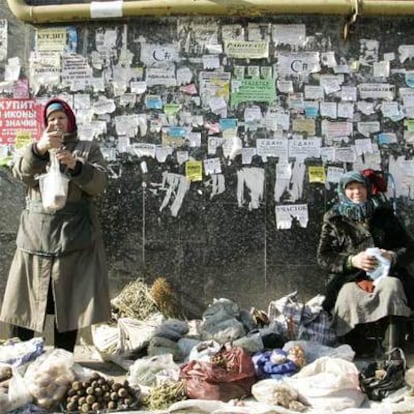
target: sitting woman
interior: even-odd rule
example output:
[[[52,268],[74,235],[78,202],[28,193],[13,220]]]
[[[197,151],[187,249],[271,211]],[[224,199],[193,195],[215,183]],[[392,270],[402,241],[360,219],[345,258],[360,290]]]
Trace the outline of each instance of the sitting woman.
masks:
[[[386,349],[398,346],[400,325],[399,320],[410,315],[414,305],[414,281],[405,266],[414,259],[414,242],[389,206],[371,193],[368,180],[360,172],[352,171],[346,173],[341,177],[338,188],[339,202],[325,213],[317,253],[318,264],[329,273],[325,299],[323,305],[324,309],[332,314],[332,322],[338,336],[345,342],[356,348],[368,324],[380,321],[378,325],[382,326]],[[381,278],[375,284],[369,275],[378,265],[377,259],[365,249],[375,247],[380,248],[380,254],[390,262],[389,276]]]

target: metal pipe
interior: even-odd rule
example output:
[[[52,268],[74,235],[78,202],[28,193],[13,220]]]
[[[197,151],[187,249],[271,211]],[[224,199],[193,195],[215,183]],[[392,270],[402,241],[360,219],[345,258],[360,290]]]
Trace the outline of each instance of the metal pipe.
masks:
[[[359,14],[367,16],[370,15],[390,15],[399,16],[410,15],[414,15],[414,1],[408,0],[359,0]]]
[[[7,0],[10,9],[17,19],[35,24],[85,21],[144,16],[257,16],[288,14],[299,15],[303,14],[336,15],[350,16],[358,7],[360,16],[377,15],[414,15],[414,0],[266,0],[152,0],[112,1],[70,4],[42,5],[33,6],[26,4],[24,0]]]
[[[141,0],[97,2],[73,4],[43,5],[35,6],[27,5],[24,0],[7,0],[10,10],[20,20],[32,23],[44,23],[71,22],[93,20],[103,20],[126,17],[147,16],[229,16],[258,16],[276,14],[318,14],[349,15],[353,12],[355,0],[301,0],[297,1],[275,0]]]

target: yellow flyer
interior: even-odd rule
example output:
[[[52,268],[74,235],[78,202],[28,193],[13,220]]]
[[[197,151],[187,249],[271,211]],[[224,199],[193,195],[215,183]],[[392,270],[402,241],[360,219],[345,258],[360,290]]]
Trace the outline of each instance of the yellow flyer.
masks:
[[[187,161],[185,167],[185,174],[187,179],[192,182],[201,181],[202,181],[202,161]]]
[[[325,169],[323,166],[309,166],[308,170],[309,178],[309,182],[312,183],[324,183],[326,182],[326,178]]]

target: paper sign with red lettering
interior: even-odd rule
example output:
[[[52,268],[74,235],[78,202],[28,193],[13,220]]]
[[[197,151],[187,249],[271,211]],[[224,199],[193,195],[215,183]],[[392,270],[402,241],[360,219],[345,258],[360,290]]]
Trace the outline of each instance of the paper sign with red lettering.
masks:
[[[16,144],[16,136],[22,133],[29,133],[32,140],[37,140],[40,138],[42,131],[42,105],[38,103],[33,99],[22,99],[0,98],[0,144]]]

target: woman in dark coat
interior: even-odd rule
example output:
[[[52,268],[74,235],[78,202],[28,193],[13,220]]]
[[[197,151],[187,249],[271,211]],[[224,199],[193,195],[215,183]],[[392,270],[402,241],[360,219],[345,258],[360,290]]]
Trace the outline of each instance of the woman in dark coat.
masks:
[[[339,338],[357,331],[355,328],[367,323],[388,320],[390,315],[408,317],[414,307],[414,283],[406,268],[409,262],[414,259],[414,242],[390,207],[375,196],[371,195],[369,183],[365,176],[355,171],[345,173],[341,178],[338,188],[339,201],[324,216],[317,254],[318,263],[329,275],[323,307],[333,315],[333,324]],[[368,274],[374,270],[378,264],[377,259],[365,250],[373,247],[379,248],[382,256],[390,262],[389,277],[384,277],[375,284]],[[396,336],[390,339],[394,343],[387,346],[396,345]]]
[[[105,253],[94,200],[107,187],[107,177],[104,159],[98,145],[91,141],[78,140],[75,116],[67,103],[58,99],[53,99],[46,104],[44,111],[45,130],[39,142],[28,145],[13,167],[13,175],[26,184],[26,206],[22,213],[16,242],[17,248],[11,265],[0,316],[0,320],[14,326],[14,335],[25,341],[33,337],[34,331],[43,332],[46,314],[54,314],[55,324],[55,346],[73,352],[78,329],[110,319],[110,304]],[[44,174],[50,166],[53,156],[59,162],[60,168],[69,179],[67,200],[63,208],[45,209],[40,190],[38,176]]]

